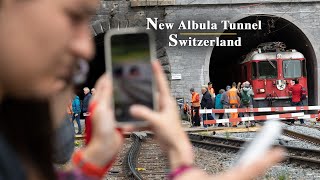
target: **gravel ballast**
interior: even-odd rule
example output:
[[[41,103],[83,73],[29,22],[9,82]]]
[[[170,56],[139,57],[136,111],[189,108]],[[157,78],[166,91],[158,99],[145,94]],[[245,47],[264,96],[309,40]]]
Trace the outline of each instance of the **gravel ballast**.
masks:
[[[217,151],[212,151],[195,147],[194,146],[195,160],[195,164],[196,166],[210,174],[218,174],[226,171],[231,168],[234,161],[237,157],[237,154],[228,153],[224,153]],[[320,170],[313,170],[309,168],[296,167],[290,164],[283,164],[285,163],[276,165],[269,170],[268,170],[266,174],[257,179],[272,180],[277,180],[282,179],[286,180],[290,179],[295,180],[313,180],[320,179]],[[243,171],[238,173],[244,173]]]

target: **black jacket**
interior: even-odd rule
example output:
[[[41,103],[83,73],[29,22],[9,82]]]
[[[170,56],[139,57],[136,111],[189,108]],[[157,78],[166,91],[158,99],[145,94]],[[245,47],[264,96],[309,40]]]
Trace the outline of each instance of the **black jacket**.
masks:
[[[211,109],[214,107],[212,99],[210,94],[207,90],[203,95],[201,101],[201,108],[204,109],[204,108]]]
[[[89,93],[86,95],[85,96],[82,102],[82,112],[85,113],[88,111],[89,102],[91,98],[91,94]]]

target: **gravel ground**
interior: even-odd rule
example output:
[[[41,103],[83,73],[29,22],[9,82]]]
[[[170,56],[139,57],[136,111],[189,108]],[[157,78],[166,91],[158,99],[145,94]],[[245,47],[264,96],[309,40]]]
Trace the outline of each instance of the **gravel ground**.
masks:
[[[309,149],[320,150],[320,146],[315,145],[305,142],[299,140],[286,136],[282,135],[281,138],[285,144],[283,145],[286,145],[296,147],[304,148]]]
[[[223,153],[216,151],[211,151],[195,147],[194,148],[195,158],[195,162],[196,166],[204,170],[210,174],[217,174],[225,171],[231,168],[233,163],[236,158],[236,154]],[[320,179],[320,170],[313,170],[305,168],[297,167],[292,166],[294,165],[286,164],[280,164],[273,167],[262,177],[257,179],[270,180],[282,180],[280,179],[287,180],[313,180]]]
[[[276,166],[275,166],[269,170],[265,176],[264,175],[264,179],[273,180],[283,179],[284,180],[290,179],[295,180],[315,180],[320,179],[320,170],[312,170],[308,168],[296,167],[292,166],[294,165],[284,164],[280,164]]]
[[[223,171],[227,165],[231,164],[232,160],[235,156],[232,154],[222,153],[218,151],[212,151],[200,148],[194,147],[193,148],[195,156],[195,165],[200,168],[204,170],[210,174],[215,174],[219,173]]]
[[[304,134],[318,138],[320,138],[320,131],[318,129],[306,127],[301,126],[297,126],[291,125],[293,126],[285,125],[284,124],[283,128],[293,131],[303,134]]]
[[[311,180],[320,179],[320,170],[313,170],[309,168],[297,167],[291,164],[280,164],[275,166],[268,171],[265,176],[257,179],[276,180],[281,179],[288,180],[286,179],[300,180],[302,179],[307,180]],[[282,135],[280,139],[287,144],[286,145],[304,148],[320,150],[320,147],[298,140]],[[256,132],[250,132],[246,133],[218,133],[214,136],[227,137],[245,140],[252,140],[255,136]],[[229,168],[236,157],[235,155],[221,155],[225,153],[221,153],[216,155],[217,157],[222,156],[220,158],[229,157],[221,160],[224,160],[220,169],[224,170]],[[297,126],[293,126],[295,127],[291,129],[296,129],[296,127],[305,131],[312,131],[309,129],[315,130],[315,129]],[[212,173],[218,172],[213,170],[209,169],[208,168],[207,172]],[[275,144],[279,144],[279,141],[275,141]],[[211,167],[208,164],[204,167]],[[204,161],[207,159],[202,159],[200,160]],[[198,164],[201,166],[201,163]]]

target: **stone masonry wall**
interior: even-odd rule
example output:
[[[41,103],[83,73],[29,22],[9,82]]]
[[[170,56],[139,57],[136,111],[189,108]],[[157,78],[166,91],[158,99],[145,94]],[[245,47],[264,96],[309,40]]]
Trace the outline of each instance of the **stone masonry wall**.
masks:
[[[307,36],[313,47],[318,60],[320,57],[320,21],[320,2],[303,0],[297,1],[282,0],[275,2],[262,0],[254,1],[243,0],[239,1],[231,0],[224,1],[224,0],[203,1],[191,0],[167,0],[166,3],[154,3],[149,4],[143,3],[139,4],[139,0],[133,0],[129,1],[123,0],[115,1],[101,1],[101,7],[92,20],[92,29],[94,35],[106,32],[109,28],[128,27],[138,26],[141,27],[146,27],[146,17],[157,17],[162,22],[179,22],[186,19],[195,20],[210,20],[213,22],[219,22],[222,20],[229,20],[234,22],[251,15],[260,14],[272,15],[283,18],[291,22],[301,30]],[[190,101],[190,97],[189,88],[194,87],[196,91],[200,92],[201,86],[209,81],[209,66],[212,47],[205,48],[195,47],[189,48],[173,47],[169,47],[166,39],[168,39],[167,35],[173,32],[169,31],[157,31],[157,41],[158,57],[170,79],[170,73],[182,74],[182,80],[171,80],[171,88],[172,94],[176,97],[183,97]],[[317,61],[315,68],[316,78],[319,78],[320,69],[320,61]],[[315,88],[320,90],[318,79],[315,79]],[[320,96],[316,96],[318,103]]]
[[[164,21],[164,14],[165,12],[164,7],[131,7],[130,1],[122,0],[116,0],[114,1],[101,1],[101,5],[99,10],[97,12],[93,17],[91,21],[92,31],[93,35],[97,36],[96,35],[107,32],[109,29],[118,28],[141,27],[146,27],[146,18],[148,17],[152,18],[157,17],[160,21]],[[166,51],[165,46],[163,42],[164,36],[163,38],[165,32],[156,32],[157,52],[157,57],[161,63],[166,74],[170,77],[170,72],[171,70],[168,57]]]
[[[219,22],[222,20],[228,20],[234,22],[251,15],[260,14],[274,15],[288,20],[297,26],[308,38],[314,49],[317,59],[320,59],[320,47],[318,42],[320,42],[320,2],[314,2],[312,3],[271,3],[252,6],[240,4],[241,5],[194,5],[172,6],[166,7],[166,22],[178,22],[186,19],[203,21],[208,19],[214,22]],[[196,48],[185,48],[169,47],[168,44],[166,48],[168,54],[172,73],[178,73],[182,74],[182,80],[171,81],[172,94],[177,97],[184,97],[189,100],[191,98],[189,90],[193,86],[197,92],[200,92],[200,87],[209,81],[209,64],[212,47]],[[319,78],[320,69],[320,61],[318,60],[317,65],[316,67],[309,67],[311,68],[315,68],[317,78]],[[315,79],[315,88],[319,89],[318,79]],[[178,3],[184,0],[176,0]],[[316,96],[317,100],[319,102],[319,96]]]

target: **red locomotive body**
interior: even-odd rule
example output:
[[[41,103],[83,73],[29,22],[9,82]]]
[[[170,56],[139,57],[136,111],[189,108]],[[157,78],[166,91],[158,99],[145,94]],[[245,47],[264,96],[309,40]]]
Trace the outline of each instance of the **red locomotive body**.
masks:
[[[259,45],[257,49],[248,54],[244,61],[241,63],[242,79],[244,81],[248,81],[251,83],[254,93],[254,107],[290,106],[291,99],[288,88],[294,84],[293,79],[298,78],[300,83],[305,89],[307,92],[307,80],[306,61],[303,54],[294,50],[285,50],[285,45],[280,42],[272,42],[268,43],[264,43]],[[303,100],[303,104],[308,106],[307,99]]]

